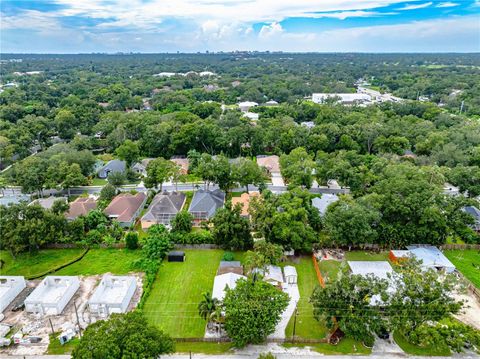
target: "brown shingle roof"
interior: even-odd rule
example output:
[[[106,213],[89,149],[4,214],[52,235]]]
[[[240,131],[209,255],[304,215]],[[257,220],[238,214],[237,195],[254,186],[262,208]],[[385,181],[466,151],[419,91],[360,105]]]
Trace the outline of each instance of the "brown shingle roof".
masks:
[[[257,164],[261,167],[263,167],[267,169],[270,173],[275,172],[280,172],[280,170],[279,157],[275,155],[270,155],[272,156],[257,156]]]
[[[174,163],[179,166],[180,166],[181,170],[181,171],[183,174],[187,174],[188,173],[189,165],[189,160],[186,158],[172,158],[170,161]]]
[[[256,197],[260,194],[257,192],[253,192],[249,193],[244,193],[239,197],[233,197],[232,200],[232,206],[235,206],[239,202],[242,206],[241,216],[248,216],[249,214],[248,209],[249,211],[249,206],[250,200],[254,197]]]
[[[140,207],[144,204],[146,197],[144,193],[140,192],[134,195],[127,193],[122,193],[116,196],[109,205],[104,211],[105,214],[110,217],[114,217],[120,222],[129,222],[133,220],[136,213]]]
[[[70,204],[70,208],[68,212],[66,213],[66,217],[69,219],[74,219],[80,216],[84,216],[88,214],[88,212],[96,208],[97,206],[96,200],[92,198],[85,197],[82,197],[78,198]]]

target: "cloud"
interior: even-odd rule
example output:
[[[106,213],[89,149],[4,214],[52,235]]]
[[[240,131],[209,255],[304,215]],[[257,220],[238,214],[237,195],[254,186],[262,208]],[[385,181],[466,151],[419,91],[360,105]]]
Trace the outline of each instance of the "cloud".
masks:
[[[428,7],[432,5],[434,3],[432,2],[426,2],[428,3],[418,4],[414,4],[410,5],[408,4],[402,8],[396,9],[402,11],[403,11],[419,9]]]
[[[284,31],[282,27],[278,22],[274,22],[269,25],[263,25],[259,33],[259,37],[264,39],[267,38],[280,34]]]
[[[447,2],[443,2],[438,4],[434,7],[441,8],[446,8],[455,7],[460,5],[459,3]]]

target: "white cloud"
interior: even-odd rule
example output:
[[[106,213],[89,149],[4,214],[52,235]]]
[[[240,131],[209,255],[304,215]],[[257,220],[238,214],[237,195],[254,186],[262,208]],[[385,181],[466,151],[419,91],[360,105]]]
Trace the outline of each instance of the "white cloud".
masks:
[[[434,3],[432,2],[426,2],[428,3],[416,4],[416,5],[414,4],[410,5],[410,4],[396,10],[406,11],[407,10],[412,10],[424,8],[431,6]]]
[[[443,2],[438,4],[434,7],[441,8],[446,8],[455,7],[460,5],[459,3],[447,2]]]
[[[267,38],[280,34],[284,31],[282,27],[278,22],[274,22],[269,25],[263,25],[259,33],[259,37],[264,39]]]

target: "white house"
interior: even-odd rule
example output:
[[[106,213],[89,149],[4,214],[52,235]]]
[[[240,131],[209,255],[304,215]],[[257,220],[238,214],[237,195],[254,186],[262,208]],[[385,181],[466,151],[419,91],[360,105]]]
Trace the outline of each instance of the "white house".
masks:
[[[251,120],[252,121],[258,121],[259,117],[259,114],[257,113],[249,112],[245,112],[243,115],[243,117],[245,117]]]
[[[284,272],[285,282],[288,284],[296,284],[298,278],[296,268],[293,266],[286,266],[283,268]]]
[[[100,316],[105,317],[113,313],[125,313],[136,290],[137,284],[135,277],[131,276],[118,276],[104,275],[100,283],[91,297],[88,302],[89,308],[91,312]]]
[[[391,293],[395,291],[395,287],[390,277],[394,273],[392,268],[389,262],[385,261],[348,261],[349,266],[352,274],[364,276],[371,275],[379,279],[387,280],[389,284],[387,291]],[[382,302],[380,295],[373,295],[370,301],[370,305],[381,304]]]
[[[26,286],[25,278],[21,276],[0,276],[0,313],[3,312],[6,308],[16,297]]]
[[[246,279],[246,277],[242,275],[232,272],[228,272],[228,273],[217,275],[214,280],[214,284],[212,294],[212,298],[215,298],[219,300],[223,300],[225,296],[225,290],[227,287],[233,290],[236,286],[236,282],[240,279]]]
[[[263,272],[258,269],[254,269],[254,272],[258,273],[262,273],[264,281],[271,284],[275,286],[281,286],[284,282],[284,280],[282,270],[279,266],[268,265],[265,270],[264,272]]]
[[[439,270],[443,270],[448,273],[450,273],[454,271],[456,267],[453,263],[451,263],[439,249],[433,246],[420,246],[412,245],[407,247],[411,255],[422,262],[421,265],[424,268],[429,268]]]
[[[337,99],[339,103],[348,105],[349,104],[359,104],[368,103],[372,101],[372,99],[370,95],[363,93],[312,93],[312,102],[316,103],[321,104],[325,102],[329,99]]]
[[[25,311],[32,313],[37,313],[45,315],[56,315],[60,314],[79,288],[80,284],[78,277],[74,276],[47,276],[29,296],[25,299]]]
[[[241,111],[244,112],[249,112],[250,108],[258,106],[258,103],[251,101],[244,101],[246,102],[242,102],[238,103],[238,105]]]

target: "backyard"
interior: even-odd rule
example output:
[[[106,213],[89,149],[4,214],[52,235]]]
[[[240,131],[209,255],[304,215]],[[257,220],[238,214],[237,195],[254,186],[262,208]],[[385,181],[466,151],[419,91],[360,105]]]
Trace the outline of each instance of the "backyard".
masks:
[[[480,289],[480,250],[445,250],[444,253],[445,255],[456,267],[475,287]]]
[[[212,290],[215,275],[224,250],[185,250],[186,262],[164,262],[161,266],[143,310],[150,322],[158,326],[173,337],[203,337],[206,323],[198,314],[197,306],[202,297],[202,293]]]

